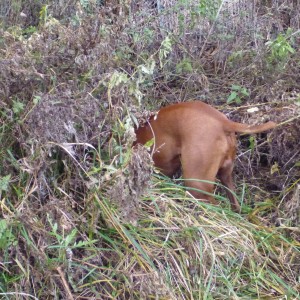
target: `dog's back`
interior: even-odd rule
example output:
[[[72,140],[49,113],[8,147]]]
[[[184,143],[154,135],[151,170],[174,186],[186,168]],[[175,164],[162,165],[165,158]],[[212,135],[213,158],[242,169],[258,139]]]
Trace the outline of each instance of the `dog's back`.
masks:
[[[276,123],[270,122],[260,125],[251,126],[230,121],[226,116],[212,107],[204,103],[196,101],[171,105],[163,108],[145,124],[136,130],[137,143],[145,144],[148,141],[154,138],[154,144],[152,147],[153,159],[155,164],[166,176],[173,176],[182,165],[183,175],[186,185],[192,188],[191,193],[196,197],[216,204],[216,202],[213,197],[206,195],[213,192],[213,184],[208,182],[214,182],[217,175],[225,186],[232,190],[234,189],[231,173],[232,173],[234,159],[236,154],[236,143],[235,132],[239,132],[252,133],[264,131],[275,127]],[[239,210],[239,205],[232,193],[228,192],[228,196],[231,202],[233,209]],[[192,189],[201,190],[205,192],[203,193]]]

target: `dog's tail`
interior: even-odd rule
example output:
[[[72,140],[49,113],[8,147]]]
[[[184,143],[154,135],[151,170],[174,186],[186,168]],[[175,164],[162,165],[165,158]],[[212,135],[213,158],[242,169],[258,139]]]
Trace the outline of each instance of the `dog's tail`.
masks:
[[[272,128],[276,127],[276,123],[271,121],[268,122],[260,125],[251,125],[240,123],[230,121],[226,124],[225,128],[226,130],[231,132],[246,133],[250,134],[253,133],[257,133],[269,130],[270,129],[274,129]]]

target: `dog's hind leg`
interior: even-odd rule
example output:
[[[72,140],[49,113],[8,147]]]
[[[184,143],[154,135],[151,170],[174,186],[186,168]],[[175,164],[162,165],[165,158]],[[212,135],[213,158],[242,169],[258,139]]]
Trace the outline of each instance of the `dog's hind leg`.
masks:
[[[200,148],[195,145],[184,149],[181,156],[181,160],[183,172],[183,178],[186,186],[190,188],[189,192],[195,197],[205,202],[208,202],[217,205],[218,203],[213,196],[214,187],[214,183],[216,179],[216,175],[218,170],[219,164],[216,160],[212,160],[213,156],[209,154],[214,152],[212,151],[208,152],[202,149],[203,150],[199,153]],[[208,161],[212,163],[207,164]]]
[[[233,193],[235,190],[235,186],[232,178],[233,162],[233,161],[229,159],[224,161],[223,166],[219,169],[218,176],[221,182],[226,188],[226,192],[231,204],[232,210],[236,211],[234,212],[239,212],[240,210],[240,206],[234,194]]]

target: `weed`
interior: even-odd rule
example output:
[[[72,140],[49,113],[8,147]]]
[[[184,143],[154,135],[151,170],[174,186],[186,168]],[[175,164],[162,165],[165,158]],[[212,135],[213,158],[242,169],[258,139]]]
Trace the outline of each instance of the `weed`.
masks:
[[[231,88],[231,92],[227,99],[227,103],[229,104],[233,102],[234,102],[239,105],[240,104],[241,104],[244,99],[249,96],[249,94],[248,90],[244,87],[242,87],[238,85],[232,85]]]

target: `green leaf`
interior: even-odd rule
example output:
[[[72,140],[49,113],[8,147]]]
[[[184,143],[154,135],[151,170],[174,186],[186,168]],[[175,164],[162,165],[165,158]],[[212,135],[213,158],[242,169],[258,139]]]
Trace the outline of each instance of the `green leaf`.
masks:
[[[146,142],[145,145],[146,148],[150,148],[154,143],[154,138],[152,138],[152,139]]]
[[[235,100],[235,101],[237,104],[241,104],[242,102],[241,98],[238,96],[237,96]]]
[[[163,59],[165,59],[171,51],[172,49],[172,41],[168,35],[163,41],[160,48],[159,53],[159,57],[160,65],[162,68],[163,64]]]
[[[15,242],[15,237],[12,232],[11,227],[8,226],[7,220],[0,220],[0,249],[4,249],[7,248]]]
[[[249,139],[249,143],[250,143],[249,147],[253,152],[255,145],[255,138],[252,136],[250,136]]]
[[[140,66],[141,71],[146,74],[151,75],[153,74],[155,67],[155,60],[151,58],[152,59],[149,59],[146,63],[146,64]]]
[[[238,85],[232,85],[231,90],[238,91],[242,90],[240,89],[242,88]]]
[[[69,246],[71,242],[75,239],[77,233],[77,229],[73,229],[70,234],[66,236],[64,243],[65,248],[66,247]]]
[[[176,66],[176,71],[178,74],[185,73],[192,73],[193,69],[191,60],[189,59],[184,59],[180,61]]]
[[[33,103],[36,105],[41,101],[41,97],[39,96],[35,96],[33,99]]]
[[[109,82],[109,88],[111,89],[116,86],[120,85],[122,83],[127,83],[129,79],[127,75],[127,74],[116,71],[112,75]]]
[[[242,95],[247,96],[249,96],[249,93],[246,88],[242,88],[240,91]]]
[[[24,104],[18,101],[13,100],[13,106],[12,108],[14,113],[17,114],[21,113],[24,109]]]
[[[0,177],[0,191],[7,191],[9,186],[9,182],[11,177],[10,173],[9,175],[2,177]]]
[[[234,91],[233,90],[227,100],[227,103],[231,103],[231,102],[235,101],[238,95],[237,92]]]

